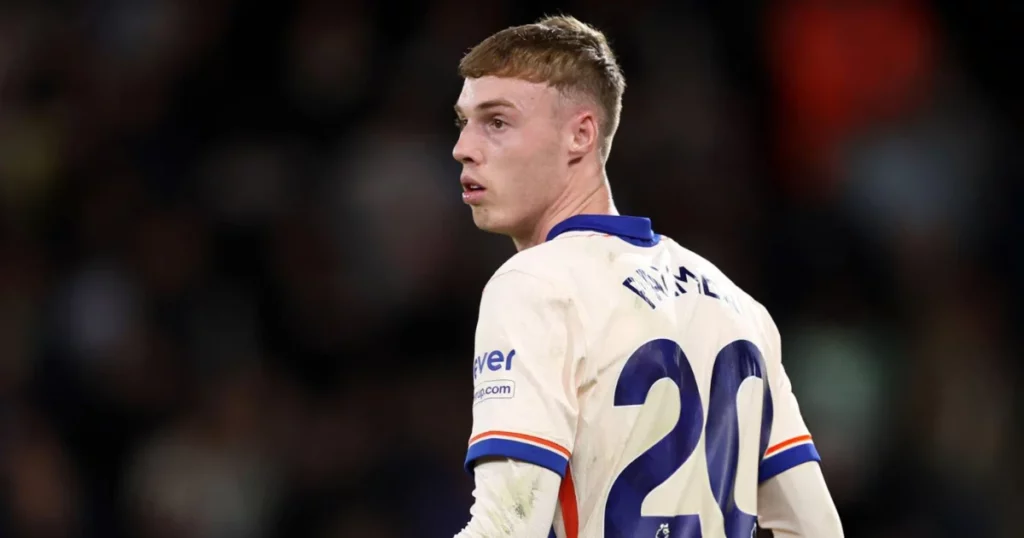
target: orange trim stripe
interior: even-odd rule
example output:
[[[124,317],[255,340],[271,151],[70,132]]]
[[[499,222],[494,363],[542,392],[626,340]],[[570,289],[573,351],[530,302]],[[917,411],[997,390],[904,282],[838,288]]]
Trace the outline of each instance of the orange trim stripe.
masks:
[[[579,518],[577,500],[574,483],[570,467],[567,464],[566,473],[561,485],[558,498],[565,530],[566,538],[578,538],[579,532]]]
[[[802,435],[782,442],[775,445],[771,447],[766,451],[765,456],[768,456],[783,449],[792,445],[812,440],[812,435]]]
[[[479,434],[473,437],[469,441],[470,445],[485,438],[492,437],[505,437],[523,440],[538,444],[557,452],[564,456],[567,460],[571,455],[569,450],[553,442],[538,437],[514,432],[500,431],[488,431]]]

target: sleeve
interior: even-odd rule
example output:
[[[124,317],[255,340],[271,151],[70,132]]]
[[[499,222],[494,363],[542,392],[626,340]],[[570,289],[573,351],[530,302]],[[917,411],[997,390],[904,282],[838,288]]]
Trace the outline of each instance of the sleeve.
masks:
[[[761,528],[770,529],[776,538],[840,538],[844,536],[840,518],[830,494],[819,466],[815,465],[804,465],[770,479],[759,488],[758,497],[758,523]]]
[[[820,463],[820,457],[813,443],[812,437],[803,419],[789,379],[782,364],[781,357],[781,339],[777,328],[773,321],[768,317],[769,338],[771,342],[767,364],[773,411],[773,417],[768,446],[759,468],[759,483],[763,483],[775,476],[803,463],[814,461]]]
[[[574,382],[576,362],[571,357],[569,314],[570,301],[557,293],[551,285],[535,276],[513,270],[494,277],[485,288],[481,302],[473,365],[473,425],[465,465],[471,474],[475,460],[485,457],[511,458],[531,463],[550,470],[563,477],[572,451],[578,413],[577,389]]]
[[[475,474],[474,503],[470,509],[471,519],[467,525],[455,538],[548,537],[555,514],[561,481],[560,477],[549,470],[529,463],[506,459],[502,460],[489,460],[478,465]]]

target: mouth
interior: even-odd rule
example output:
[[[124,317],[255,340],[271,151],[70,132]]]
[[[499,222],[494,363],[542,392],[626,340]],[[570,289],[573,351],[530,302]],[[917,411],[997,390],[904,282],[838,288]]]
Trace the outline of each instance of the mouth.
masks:
[[[485,188],[474,180],[470,178],[466,177],[461,177],[461,184],[463,188],[463,193],[474,192],[481,192],[487,189]]]

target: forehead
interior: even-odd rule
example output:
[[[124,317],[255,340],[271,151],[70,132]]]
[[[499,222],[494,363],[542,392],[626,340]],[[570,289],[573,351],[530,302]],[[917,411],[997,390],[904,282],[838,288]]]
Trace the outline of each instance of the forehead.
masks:
[[[536,83],[516,78],[485,76],[485,77],[465,79],[456,107],[461,113],[469,113],[482,105],[492,105],[497,103],[501,106],[510,106],[523,112],[529,112],[541,106],[550,106],[556,99],[559,93],[556,89],[545,83]]]

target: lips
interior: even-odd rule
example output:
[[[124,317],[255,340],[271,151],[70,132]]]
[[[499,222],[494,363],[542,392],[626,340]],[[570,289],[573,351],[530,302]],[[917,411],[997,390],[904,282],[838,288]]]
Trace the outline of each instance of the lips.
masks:
[[[463,176],[459,179],[463,188],[462,198],[464,202],[470,205],[477,205],[483,203],[484,198],[486,191],[485,187],[475,180],[468,176]]]
[[[473,192],[486,190],[482,185],[471,178],[463,176],[460,180],[464,192]]]

